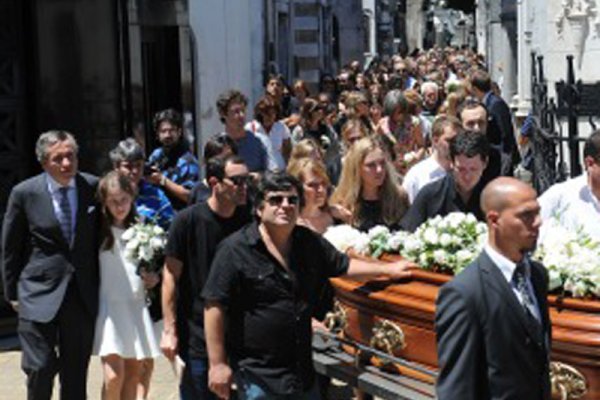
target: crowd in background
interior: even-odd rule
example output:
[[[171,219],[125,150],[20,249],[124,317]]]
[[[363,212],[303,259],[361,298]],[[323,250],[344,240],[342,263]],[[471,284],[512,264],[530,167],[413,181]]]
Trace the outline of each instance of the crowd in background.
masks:
[[[114,170],[100,181],[99,190],[103,223],[100,238],[100,311],[96,322],[94,352],[102,357],[105,379],[103,397],[109,399],[147,398],[153,362],[160,349],[172,360],[178,353],[188,367],[182,379],[181,398],[209,398],[207,353],[201,315],[205,305],[200,297],[218,244],[233,232],[256,217],[254,195],[258,193],[263,205],[298,207],[298,224],[322,235],[330,225],[346,223],[364,231],[381,224],[391,228],[413,230],[430,217],[456,211],[471,212],[483,220],[479,198],[485,184],[499,175],[511,175],[519,160],[511,114],[484,68],[483,58],[469,49],[437,48],[402,57],[376,58],[364,69],[357,61],[343,67],[336,76],[323,72],[317,89],[298,79],[288,84],[280,75],[267,76],[264,95],[252,106],[244,94],[234,89],[225,92],[215,101],[224,130],[207,139],[199,162],[182,133],[182,116],[172,108],[156,113],[153,127],[160,146],[147,157],[142,146],[132,138],[122,141],[109,153]],[[117,239],[138,217],[152,221],[169,231],[163,274],[138,274],[123,258],[124,245]],[[38,156],[46,172],[54,179],[51,161],[64,144],[71,150],[60,157],[69,175],[56,186],[70,185],[77,168],[72,165],[78,147],[70,135],[55,131],[44,135]],[[282,183],[286,193],[298,182],[302,189],[295,195],[260,197],[270,192],[258,183],[271,172],[279,174]],[[320,299],[313,325],[317,327],[331,303],[331,289],[325,286],[314,294]],[[138,288],[134,303],[126,307],[109,308],[124,298],[116,282],[129,282]],[[156,291],[149,313],[139,292],[141,287]],[[54,210],[57,215],[69,214],[67,201],[57,197]],[[336,259],[335,273],[343,273],[348,267],[343,259]],[[115,275],[114,265],[126,272]],[[151,324],[164,318],[164,326]]]

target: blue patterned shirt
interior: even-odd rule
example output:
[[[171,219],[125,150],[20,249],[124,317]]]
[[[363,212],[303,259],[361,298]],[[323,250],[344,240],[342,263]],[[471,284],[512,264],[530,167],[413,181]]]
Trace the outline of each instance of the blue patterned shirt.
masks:
[[[154,221],[164,229],[167,230],[175,214],[174,210],[169,200],[163,190],[147,182],[142,179],[139,184],[139,192],[135,204],[138,215],[144,220]]]
[[[148,160],[150,164],[158,165],[161,171],[166,178],[190,190],[194,187],[199,179],[199,164],[196,158],[187,148],[187,144],[183,143],[168,154],[164,150],[162,147],[155,149],[150,156]],[[175,209],[180,209],[185,207],[187,204],[172,196],[168,196],[172,204]]]

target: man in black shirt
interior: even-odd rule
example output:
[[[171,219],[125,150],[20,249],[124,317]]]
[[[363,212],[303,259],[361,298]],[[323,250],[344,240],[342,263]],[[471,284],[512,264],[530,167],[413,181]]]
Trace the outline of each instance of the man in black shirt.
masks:
[[[222,242],[213,262],[208,280],[202,294],[205,300],[205,332],[210,365],[209,374],[209,387],[221,398],[229,398],[233,369],[241,398],[269,398],[284,396],[288,399],[308,399],[317,397],[312,360],[311,337],[311,320],[320,291],[329,277],[344,275],[385,275],[395,278],[408,277],[414,264],[404,261],[391,264],[381,264],[349,258],[338,251],[317,233],[296,224],[303,192],[301,184],[294,178],[284,173],[266,174],[259,184],[255,201],[258,221],[245,227]],[[228,342],[225,346],[225,319],[228,323]]]
[[[207,162],[206,177],[212,195],[204,202],[189,207],[180,212],[172,223],[166,248],[166,258],[162,284],[164,324],[161,347],[165,356],[172,361],[178,353],[186,364],[180,387],[181,400],[214,398],[207,385],[208,364],[204,340],[203,319],[204,304],[199,295],[209,274],[209,269],[218,245],[224,238],[240,228],[249,221],[249,214],[245,206],[248,177],[248,169],[238,156],[230,156],[226,158],[216,157]]]
[[[480,194],[483,186],[479,184],[487,164],[489,148],[489,144],[485,135],[470,131],[465,131],[459,133],[450,143],[451,170],[448,175],[423,187],[416,197],[413,203],[404,217],[401,224],[404,229],[413,232],[423,223],[427,220],[438,215],[444,216],[452,212],[457,211],[474,214],[478,220],[483,221],[484,217],[480,207]]]

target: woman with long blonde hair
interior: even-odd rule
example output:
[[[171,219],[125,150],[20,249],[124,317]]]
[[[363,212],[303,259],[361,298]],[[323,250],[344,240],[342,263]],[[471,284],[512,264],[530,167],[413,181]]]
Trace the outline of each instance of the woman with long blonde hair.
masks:
[[[332,196],[331,203],[346,209],[350,217],[346,222],[361,230],[365,231],[377,225],[383,224],[393,229],[399,227],[399,223],[409,206],[408,197],[403,188],[397,184],[396,173],[386,154],[384,146],[377,137],[366,137],[355,142],[346,156],[339,184]]]

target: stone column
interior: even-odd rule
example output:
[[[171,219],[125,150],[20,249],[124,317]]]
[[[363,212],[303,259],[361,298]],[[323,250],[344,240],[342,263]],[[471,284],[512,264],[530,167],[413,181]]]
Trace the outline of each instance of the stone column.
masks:
[[[530,16],[529,7],[529,0],[518,0],[517,22],[518,38],[517,42],[518,44],[518,77],[517,94],[513,102],[516,109],[515,113],[517,117],[523,117],[527,115],[531,107],[531,98],[532,94],[531,81],[531,62],[532,40],[532,33],[529,21]]]

